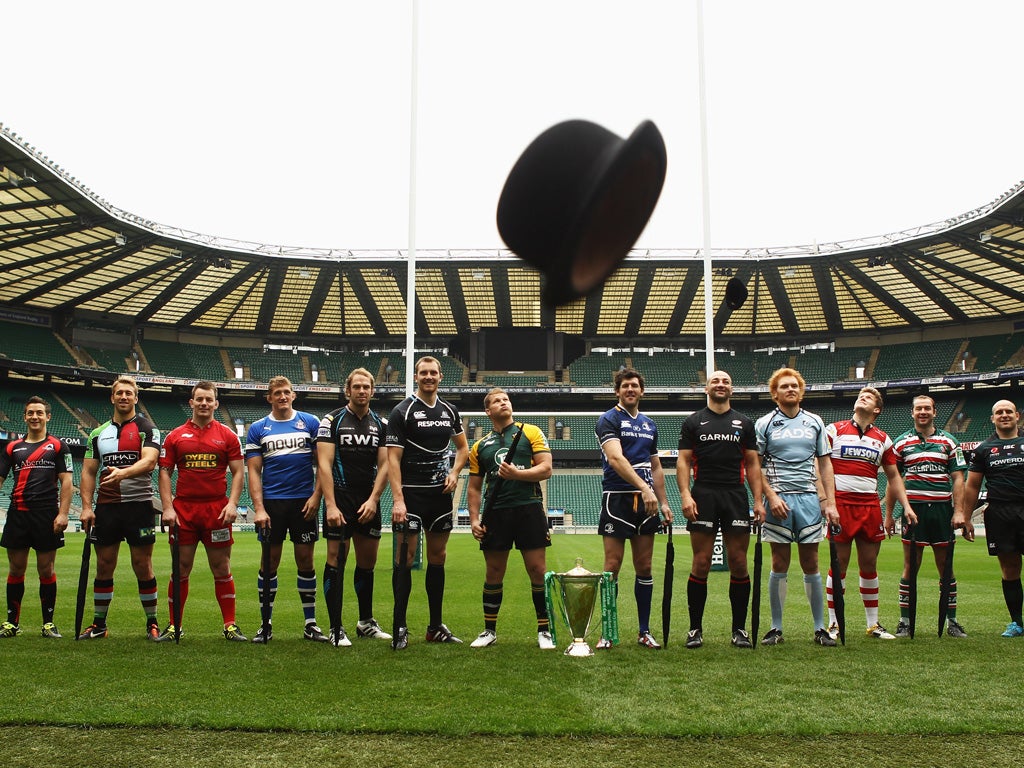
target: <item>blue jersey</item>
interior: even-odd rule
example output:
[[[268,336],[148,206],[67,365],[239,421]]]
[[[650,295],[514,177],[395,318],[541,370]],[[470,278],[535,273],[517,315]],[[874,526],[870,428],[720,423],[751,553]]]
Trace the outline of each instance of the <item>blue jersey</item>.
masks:
[[[761,457],[762,466],[770,486],[777,493],[816,493],[816,458],[830,454],[824,423],[819,416],[801,409],[792,419],[778,408],[757,420],[755,427],[758,453]]]
[[[262,478],[264,499],[287,499],[308,498],[313,494],[315,485],[315,452],[314,445],[320,420],[308,413],[295,411],[289,420],[275,420],[269,415],[253,423],[248,431],[245,447],[245,459],[261,456],[263,461]]]
[[[595,430],[599,442],[602,446],[610,440],[619,440],[624,456],[643,481],[653,488],[651,456],[657,454],[657,428],[651,419],[639,412],[635,418],[618,405],[599,417]],[[623,491],[638,492],[637,488],[619,476],[602,452],[602,461],[604,473],[602,487],[604,491]]]

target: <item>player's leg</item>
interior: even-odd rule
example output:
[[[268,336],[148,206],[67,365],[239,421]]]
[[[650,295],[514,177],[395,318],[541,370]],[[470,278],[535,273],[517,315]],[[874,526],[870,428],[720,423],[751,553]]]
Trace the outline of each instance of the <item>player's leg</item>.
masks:
[[[1002,588],[1004,599],[1011,621],[1003,635],[1005,637],[1016,637],[1024,635],[1024,619],[1022,619],[1022,607],[1024,607],[1024,591],[1021,580],[1022,560],[1020,552],[999,552],[998,557],[1002,579]]]
[[[0,627],[0,638],[6,638],[13,637],[20,633],[19,625],[21,608],[25,590],[25,578],[29,553],[29,548],[7,548],[9,568],[6,586],[7,612],[7,619]],[[10,527],[10,518],[8,518],[8,527]]]
[[[731,530],[723,531],[726,559],[730,574],[729,596],[732,618],[732,637],[733,645],[744,648],[753,647],[746,630],[745,626],[750,599],[751,587],[747,556],[750,538],[749,526],[741,528],[734,525]]]
[[[791,544],[770,541],[771,563],[771,569],[768,580],[768,589],[771,618],[771,626],[763,640],[763,644],[776,644],[782,641],[783,621],[783,614],[788,585],[788,572],[791,561]]]
[[[214,579],[215,593],[222,616],[225,638],[231,641],[239,641],[244,642],[248,640],[236,625],[236,597],[235,584],[231,570],[231,542],[214,544],[205,541],[205,547],[209,566]]]
[[[688,649],[702,646],[702,624],[707,598],[707,584],[714,550],[715,538],[714,528],[710,531],[690,528],[690,539],[692,555],[691,569],[687,585],[687,600],[690,626],[687,641]]]
[[[362,637],[390,640],[392,636],[385,632],[374,618],[373,601],[375,577],[375,567],[377,562],[380,542],[380,519],[365,529],[354,531],[351,540],[355,555],[355,566],[353,576],[353,584],[357,599],[359,619],[357,626],[357,634]]]
[[[546,546],[531,548],[521,550],[525,568],[531,585],[531,596],[537,622],[538,642],[542,649],[553,649],[554,645],[550,633],[550,623],[546,604],[544,580],[547,571],[546,560]]]
[[[660,645],[650,632],[650,618],[654,584],[652,570],[654,539],[654,533],[642,533],[630,539],[630,544],[634,573],[634,594],[638,616],[638,643],[647,648],[660,649]]]
[[[152,522],[152,513],[149,502],[141,503],[135,518],[136,524],[129,527],[125,532],[125,537],[129,547],[132,568],[136,578],[140,603],[145,616],[147,637],[154,640],[158,637],[158,589],[152,559],[155,542],[155,532]]]
[[[880,548],[880,541],[871,541],[863,537],[857,539],[857,550],[859,574],[859,587],[865,612],[867,632],[869,636],[881,639],[893,639],[895,636],[888,632],[879,622],[879,579],[877,571],[877,559]],[[919,556],[919,553],[912,553],[912,556]]]
[[[54,624],[54,618],[57,590],[57,582],[55,570],[55,564],[56,550],[47,550],[45,551],[37,551],[36,557],[39,580],[39,595],[42,613],[42,633],[43,637],[58,638],[62,637]]]
[[[804,591],[810,607],[815,633],[825,628],[824,613],[825,606],[824,591],[819,562],[819,541],[812,542],[802,542],[797,545],[797,551],[800,564],[803,575]]]
[[[482,592],[482,603],[485,628],[470,645],[474,648],[479,648],[491,645],[496,641],[496,630],[497,620],[503,599],[503,581],[507,568],[509,549],[485,549],[483,553],[485,561],[485,580]],[[492,529],[495,526],[489,525],[488,540],[493,537]]]
[[[316,621],[316,597],[317,587],[314,563],[314,542],[294,541],[294,555],[297,571],[297,589],[303,611],[304,625],[304,637],[309,640],[326,642],[328,638],[319,628]]]
[[[448,540],[450,536],[450,530],[428,530],[425,534],[425,545],[427,564],[425,579],[425,588],[428,602],[429,618],[427,633],[427,640],[434,642],[462,642],[453,636],[443,622],[443,606],[445,583],[445,566]]]
[[[106,505],[98,505],[96,512],[96,519],[89,536],[94,545],[96,569],[93,585],[94,605],[93,623],[80,634],[79,639],[93,639],[107,637],[107,617],[113,596],[114,588],[114,576],[118,562],[120,545],[122,538],[119,528],[115,507]]]

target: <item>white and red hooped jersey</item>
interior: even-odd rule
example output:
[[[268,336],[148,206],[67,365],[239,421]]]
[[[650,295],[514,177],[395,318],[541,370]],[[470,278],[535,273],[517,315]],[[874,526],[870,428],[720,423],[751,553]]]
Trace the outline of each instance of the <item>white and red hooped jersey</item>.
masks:
[[[878,500],[877,479],[879,468],[884,465],[895,465],[897,460],[892,441],[886,433],[873,424],[863,431],[853,420],[844,420],[827,426],[826,431],[834,474],[838,501],[861,503]]]

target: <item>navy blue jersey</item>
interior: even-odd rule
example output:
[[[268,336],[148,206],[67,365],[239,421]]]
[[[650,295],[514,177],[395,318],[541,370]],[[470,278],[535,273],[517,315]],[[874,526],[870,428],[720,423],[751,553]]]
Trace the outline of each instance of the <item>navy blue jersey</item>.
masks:
[[[394,408],[389,418],[386,443],[388,447],[402,447],[401,471],[403,487],[436,487],[443,486],[451,469],[450,444],[453,437],[464,432],[459,411],[451,404],[439,398],[432,407],[412,394]]]
[[[742,485],[745,479],[744,469],[745,450],[757,450],[754,424],[748,417],[731,408],[723,414],[718,414],[706,407],[686,417],[681,428],[678,450],[691,450],[693,454],[691,468],[695,482],[722,485]]]
[[[639,412],[635,418],[617,404],[599,418],[595,430],[598,441],[603,446],[608,440],[619,440],[624,456],[643,481],[653,487],[651,456],[657,454],[657,427],[650,418]],[[602,486],[604,491],[628,491],[637,492],[637,488],[619,476],[609,463],[602,451],[603,477]]]
[[[325,415],[319,425],[316,442],[334,444],[335,454],[331,469],[335,488],[349,489],[368,496],[372,489],[378,472],[377,459],[378,450],[384,443],[388,423],[371,410],[361,419],[345,405]]]
[[[315,485],[315,458],[313,444],[317,434],[320,419],[308,413],[295,411],[290,419],[277,421],[269,415],[253,423],[248,432],[245,445],[245,458],[261,456],[263,463],[262,473],[263,499],[287,499],[308,498],[313,494]]]

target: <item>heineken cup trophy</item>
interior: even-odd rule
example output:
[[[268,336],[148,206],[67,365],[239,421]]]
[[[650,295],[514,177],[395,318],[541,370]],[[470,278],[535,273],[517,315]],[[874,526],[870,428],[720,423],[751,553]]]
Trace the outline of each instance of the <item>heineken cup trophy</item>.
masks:
[[[566,573],[549,572],[545,577],[546,595],[551,630],[554,639],[556,619],[554,602],[558,602],[559,614],[572,634],[572,642],[565,651],[565,655],[580,657],[592,656],[594,652],[586,639],[590,631],[594,609],[600,596],[602,608],[602,636],[614,643],[618,642],[617,623],[617,613],[615,609],[614,586],[610,573],[593,573],[583,567],[581,558],[577,558],[575,567]]]

